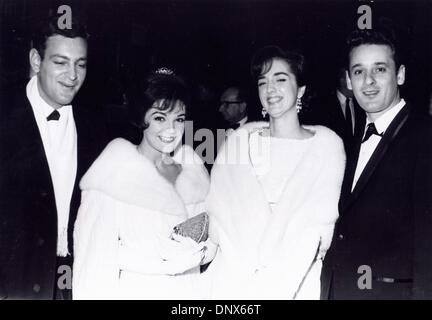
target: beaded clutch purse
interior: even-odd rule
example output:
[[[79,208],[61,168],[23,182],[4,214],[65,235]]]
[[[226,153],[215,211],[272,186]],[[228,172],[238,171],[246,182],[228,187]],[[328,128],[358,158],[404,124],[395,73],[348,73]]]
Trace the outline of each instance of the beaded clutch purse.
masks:
[[[173,232],[185,237],[188,237],[199,243],[207,240],[208,236],[209,223],[209,219],[208,214],[204,212],[190,218],[174,227]]]

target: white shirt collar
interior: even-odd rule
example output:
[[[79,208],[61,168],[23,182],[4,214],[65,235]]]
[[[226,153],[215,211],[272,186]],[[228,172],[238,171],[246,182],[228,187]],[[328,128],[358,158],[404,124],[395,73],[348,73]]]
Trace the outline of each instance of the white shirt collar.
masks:
[[[237,122],[239,125],[240,126],[244,125],[247,121],[248,119],[248,118],[246,115],[244,118]]]
[[[399,112],[405,105],[406,103],[404,99],[401,99],[397,104],[388,110],[377,119],[374,122],[376,128],[378,133],[384,133],[387,129],[390,124]],[[371,122],[367,116],[366,126]]]

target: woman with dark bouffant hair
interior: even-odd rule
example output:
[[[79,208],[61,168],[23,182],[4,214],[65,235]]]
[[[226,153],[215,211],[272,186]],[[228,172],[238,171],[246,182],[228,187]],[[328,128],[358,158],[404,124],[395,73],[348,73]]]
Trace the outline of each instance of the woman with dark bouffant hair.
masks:
[[[320,276],[323,257],[331,242],[335,222],[338,216],[338,202],[345,164],[345,155],[342,141],[333,131],[321,126],[305,126],[300,124],[298,114],[302,106],[302,98],[306,89],[306,81],[304,75],[304,56],[273,46],[258,50],[252,61],[252,74],[256,82],[264,118],[269,121],[248,123],[230,135],[218,155],[211,174],[211,185],[206,206],[210,217],[210,235],[219,245],[218,253],[207,271],[212,279],[211,297],[215,299],[320,299]]]
[[[201,265],[212,259],[215,247],[209,240],[204,242],[173,231],[176,226],[193,217],[202,217],[204,200],[209,188],[208,174],[201,160],[190,147],[180,144],[184,132],[186,111],[189,101],[187,88],[182,80],[167,68],[161,68],[147,78],[139,92],[132,99],[136,112],[136,124],[141,128],[143,135],[141,142],[135,145],[123,139],[115,139],[108,145],[81,180],[82,200],[75,226],[74,236],[75,252],[73,286],[73,299],[198,299],[202,297],[198,284]]]

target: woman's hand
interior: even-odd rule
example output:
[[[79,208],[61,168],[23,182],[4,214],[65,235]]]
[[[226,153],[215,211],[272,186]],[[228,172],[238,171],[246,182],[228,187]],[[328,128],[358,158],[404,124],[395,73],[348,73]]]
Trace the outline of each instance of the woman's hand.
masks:
[[[160,253],[161,257],[164,261],[164,269],[167,274],[174,275],[183,273],[191,269],[199,266],[205,258],[205,252],[207,248],[204,242],[199,244],[190,238],[181,236],[173,233],[172,239],[161,239],[160,244]]]

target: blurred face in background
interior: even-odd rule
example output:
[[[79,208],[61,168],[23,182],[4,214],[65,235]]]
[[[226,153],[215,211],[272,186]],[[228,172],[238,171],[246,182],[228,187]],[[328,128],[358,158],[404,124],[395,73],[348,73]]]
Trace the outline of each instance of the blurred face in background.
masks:
[[[241,101],[239,95],[239,90],[236,88],[229,88],[225,90],[221,96],[220,103],[219,111],[222,115],[225,120],[229,123],[234,123],[238,122],[243,119],[246,115],[246,109],[247,105],[245,101]]]

